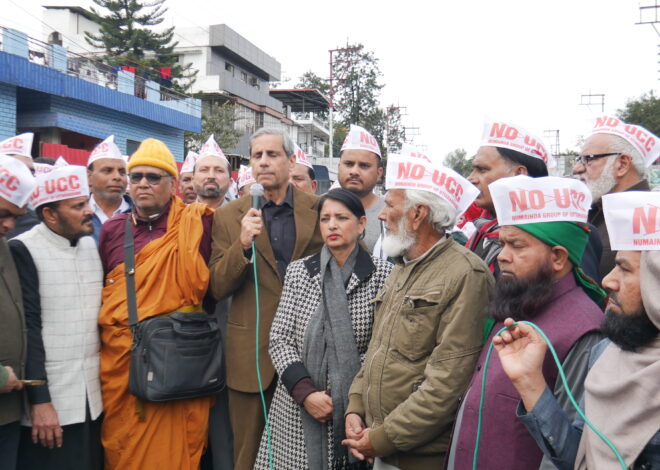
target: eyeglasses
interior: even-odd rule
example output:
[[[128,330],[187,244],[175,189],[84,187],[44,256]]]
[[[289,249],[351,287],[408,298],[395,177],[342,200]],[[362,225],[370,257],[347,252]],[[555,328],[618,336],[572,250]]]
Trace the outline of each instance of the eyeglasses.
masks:
[[[133,172],[129,174],[129,180],[131,184],[139,184],[143,178],[146,178],[148,184],[153,186],[157,185],[161,182],[162,178],[172,176],[168,174],[146,173],[138,172]]]
[[[581,155],[574,157],[574,164],[582,163],[585,167],[593,160],[602,158],[616,155],[617,157],[623,153],[618,153],[614,152],[614,153],[590,154],[585,155]]]

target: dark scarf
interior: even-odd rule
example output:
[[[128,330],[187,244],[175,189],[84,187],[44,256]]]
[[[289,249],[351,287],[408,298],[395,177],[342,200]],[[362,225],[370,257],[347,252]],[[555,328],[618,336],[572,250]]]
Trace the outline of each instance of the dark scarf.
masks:
[[[360,358],[355,341],[346,291],[346,287],[353,273],[359,248],[356,246],[344,265],[340,268],[328,248],[323,246],[320,258],[321,263],[320,278],[322,294],[321,300],[306,329],[303,350],[303,361],[316,387],[320,390],[326,390],[331,394],[333,405],[332,423],[334,434],[334,456],[337,460],[349,453],[341,443],[345,430],[344,414],[348,403],[348,392],[353,379],[360,367]],[[308,469],[328,469],[327,424],[316,420],[303,409],[301,413],[308,459]]]

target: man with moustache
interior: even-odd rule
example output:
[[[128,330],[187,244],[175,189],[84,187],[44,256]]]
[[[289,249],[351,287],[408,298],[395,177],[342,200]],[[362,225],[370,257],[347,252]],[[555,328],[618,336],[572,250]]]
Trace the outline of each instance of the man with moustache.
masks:
[[[338,169],[338,180],[341,187],[354,193],[359,197],[365,209],[367,220],[367,225],[363,241],[369,252],[373,253],[377,242],[383,231],[382,224],[378,217],[385,204],[383,198],[372,191],[381,178],[383,173],[381,149],[377,141],[365,128],[352,124],[341,148],[340,159]]]
[[[494,297],[489,305],[489,313],[495,323],[485,344],[490,343],[494,334],[501,329],[506,318],[513,317],[519,320],[531,320],[542,328],[551,340],[573,387],[573,393],[580,397],[582,391],[578,384],[582,383],[590,350],[602,337],[598,330],[603,315],[599,307],[606,295],[578,266],[588,240],[587,215],[591,200],[588,188],[577,180],[553,177],[532,178],[521,175],[497,180],[488,186],[500,224],[499,237],[502,248],[498,255],[499,272]],[[487,391],[483,404],[483,418],[479,448],[483,468],[497,467],[504,461],[508,470],[528,470],[540,467],[543,455],[535,445],[532,437],[515,417],[515,410],[519,397],[496,357],[491,356],[485,381]],[[488,348],[484,347],[457,417],[448,464],[450,470],[472,469],[485,363]],[[557,380],[558,372],[552,359],[547,357],[543,367],[543,375],[567,411],[570,406]],[[536,203],[532,208],[528,199],[533,191]]]
[[[17,468],[29,470],[71,468],[102,469],[103,463],[100,435],[102,404],[99,374],[100,341],[97,325],[103,282],[103,271],[96,244],[91,236],[94,228],[89,200],[88,172],[84,167],[69,165],[38,176],[37,186],[30,201],[42,223],[10,241],[9,245],[20,277],[28,339],[26,373],[27,378],[46,381],[44,385],[30,387],[26,392],[31,410],[24,416]]]
[[[211,209],[216,209],[227,201],[227,193],[232,182],[231,177],[231,168],[228,160],[211,135],[203,146],[193,166],[193,174],[192,176],[193,188],[197,196],[197,202],[201,202],[207,204]]]
[[[347,438],[342,444],[348,445],[353,456],[360,460],[374,460],[374,469],[424,470],[441,467],[446,456],[455,414],[481,348],[485,308],[491,295],[493,279],[483,261],[448,236],[448,230],[454,226],[457,215],[467,208],[478,192],[467,180],[451,170],[437,166],[430,161],[404,155],[390,155],[387,170],[385,206],[379,217],[385,222],[387,234],[383,241],[383,249],[396,265],[375,300],[373,335],[362,366],[350,387],[345,429]],[[452,180],[451,192],[437,182]],[[412,167],[420,169],[421,179],[411,176]]]
[[[193,151],[189,151],[180,170],[179,183],[179,192],[184,203],[189,204],[197,201],[197,195],[195,192],[193,184],[193,177],[194,165],[199,155]]]
[[[603,208],[613,250],[618,250],[614,269],[603,279],[603,285],[610,295],[601,329],[607,338],[592,349],[588,364],[589,369],[584,385],[584,397],[580,405],[587,417],[612,443],[620,454],[625,467],[637,470],[660,468],[660,396],[657,392],[660,369],[660,253],[657,232],[636,230],[635,225],[644,224],[639,215],[660,206],[660,194],[645,192],[627,192],[603,196]],[[504,370],[521,397],[516,413],[547,458],[560,470],[596,470],[622,467],[612,450],[579,418],[573,420],[561,411],[541,372],[547,346],[538,333],[524,323],[513,327],[513,318],[504,321],[509,328],[493,340]]]
[[[264,189],[264,194],[258,201],[258,209],[252,208],[252,197],[244,197],[222,206],[215,212],[213,230],[213,251],[210,264],[211,276],[209,289],[216,301],[232,296],[227,331],[226,358],[230,416],[234,439],[234,461],[236,470],[249,470],[253,468],[265,423],[257,374],[255,329],[259,329],[259,367],[267,407],[272,399],[277,380],[274,367],[268,354],[269,332],[280,298],[286,269],[290,262],[317,252],[322,247],[317,210],[318,197],[299,190],[290,184],[290,174],[295,161],[295,151],[292,139],[281,130],[261,128],[250,137],[250,165],[254,178]],[[256,322],[255,287],[252,263],[257,263],[260,301],[260,323]],[[256,252],[251,249],[254,240]]]
[[[651,166],[660,156],[660,139],[649,131],[640,126],[628,124],[614,117],[604,116],[596,119],[595,124],[584,144],[579,156],[575,157],[573,168],[573,174],[586,184],[592,192],[593,204],[588,221],[596,227],[603,244],[603,251],[599,266],[599,274],[602,278],[613,269],[615,264],[615,252],[611,249],[601,201],[603,195],[625,191],[649,191],[650,187],[645,177],[647,167]]]
[[[103,224],[115,215],[131,211],[132,202],[126,191],[128,181],[126,171],[126,161],[120,150],[114,142],[114,134],[96,146],[90,155],[87,165],[88,177],[91,193],[89,203],[93,213],[94,232],[93,237],[97,243]]]
[[[0,468],[11,470],[15,470],[20,436],[20,421],[23,414],[23,395],[20,391],[23,387],[21,380],[25,378],[26,345],[27,341],[25,327],[24,309],[19,276],[5,237],[14,228],[17,218],[26,212],[26,205],[36,185],[35,179],[24,164],[8,156],[0,155],[0,300],[0,326],[0,401],[0,454],[2,458]]]

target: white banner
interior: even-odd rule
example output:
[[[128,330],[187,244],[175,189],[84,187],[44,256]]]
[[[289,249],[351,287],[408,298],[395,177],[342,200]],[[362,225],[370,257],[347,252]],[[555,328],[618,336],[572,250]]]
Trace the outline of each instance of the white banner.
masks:
[[[576,179],[553,177],[532,178],[525,175],[519,175],[514,177],[502,178],[490,184],[489,187],[499,225],[513,225],[531,223],[565,221],[586,222],[592,201],[591,193],[585,184]]]
[[[656,192],[629,191],[603,195],[602,200],[604,215],[609,235],[612,251],[647,251],[660,249],[660,193]]]

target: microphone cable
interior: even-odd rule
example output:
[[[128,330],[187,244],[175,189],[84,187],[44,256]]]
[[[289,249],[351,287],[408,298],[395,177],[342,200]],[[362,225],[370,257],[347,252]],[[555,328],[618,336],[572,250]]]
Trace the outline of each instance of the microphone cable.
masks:
[[[522,323],[526,324],[533,328],[542,338],[548,346],[558,370],[563,386],[572,405],[585,422],[608,447],[612,450],[623,470],[628,470],[623,458],[612,442],[597,429],[587,418],[572,394],[560,361],[556,352],[550,341],[546,335],[538,326],[531,322],[527,321],[520,322],[514,322],[512,326]],[[491,341],[486,357],[483,369],[480,400],[478,414],[478,422],[475,447],[473,458],[473,470],[477,470],[478,455],[483,415],[483,409],[485,396],[487,372],[488,365],[494,345],[495,344]],[[497,332],[495,336],[499,335],[509,327],[503,327]]]

